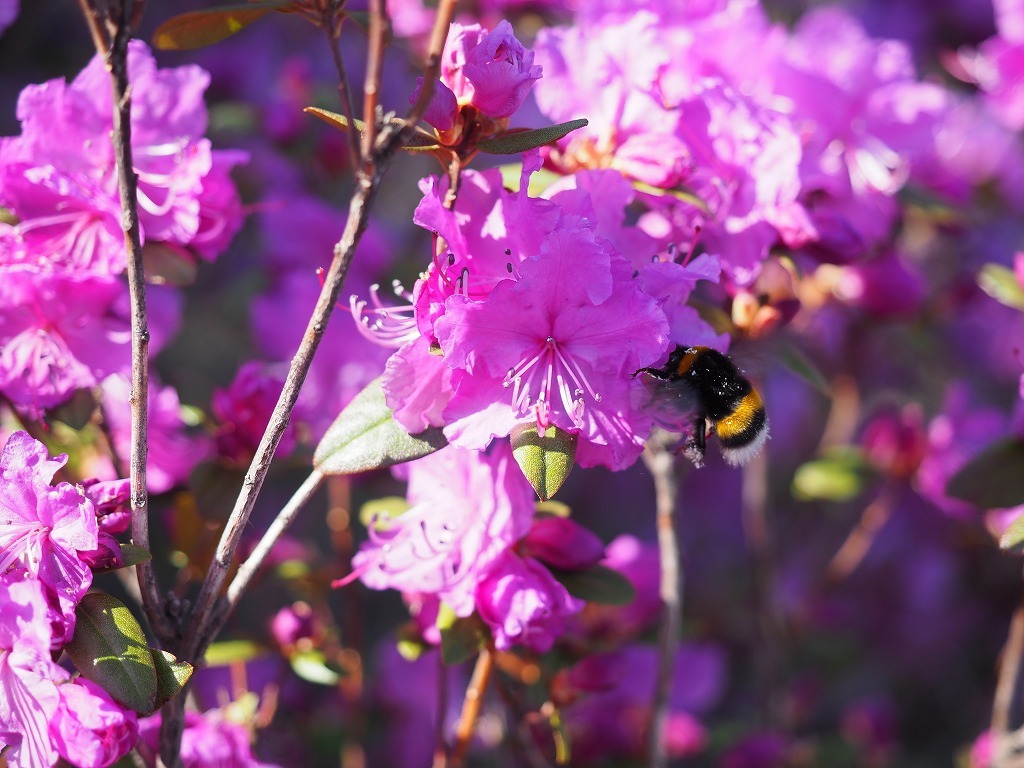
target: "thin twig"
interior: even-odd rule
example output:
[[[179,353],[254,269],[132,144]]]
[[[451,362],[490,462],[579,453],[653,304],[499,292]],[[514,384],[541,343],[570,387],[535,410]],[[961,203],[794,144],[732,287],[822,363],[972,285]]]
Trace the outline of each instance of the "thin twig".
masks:
[[[383,0],[370,0],[369,5],[370,10],[368,64],[364,82],[364,103],[363,107],[364,129],[362,136],[361,154],[364,165],[371,161],[376,142],[378,127],[379,90],[382,76],[384,39],[384,9]]]
[[[1024,589],[1012,618],[1006,642],[1002,651],[997,683],[993,704],[991,728],[996,741],[993,768],[1006,768],[1015,751],[1010,738],[1011,732],[1021,726],[1020,704],[1024,663]]]
[[[351,200],[344,233],[335,247],[332,262],[324,277],[323,287],[299,348],[291,363],[285,383],[263,437],[246,474],[241,491],[230,515],[197,599],[179,655],[188,660],[195,661],[215,635],[208,629],[233,559],[278,445],[283,435],[302,386],[337,299],[357,244],[368,223],[369,213],[388,160],[398,147],[405,131],[387,126],[367,162],[366,157],[357,172],[356,187]],[[439,5],[434,37],[443,40],[451,20],[452,1],[446,0]],[[439,62],[441,53],[437,51],[430,54]],[[371,61],[368,69],[376,69]]]
[[[875,498],[865,508],[857,524],[850,532],[847,537],[831,559],[826,569],[824,579],[825,585],[834,586],[847,578],[860,564],[869,551],[878,534],[888,521],[898,498],[901,486],[887,481],[881,488]]]
[[[436,702],[435,743],[435,749],[432,761],[432,768],[447,768],[447,758],[445,740],[445,719],[448,703],[448,677],[447,668],[442,654],[438,651],[437,656],[438,681]]]
[[[485,646],[478,657],[471,679],[467,688],[448,764],[452,768],[459,768],[463,766],[482,705],[484,696],[494,667],[494,649]]]
[[[281,510],[266,531],[260,541],[249,556],[240,566],[227,590],[223,621],[227,618],[241,596],[247,588],[274,545],[291,524],[299,512],[319,488],[325,476],[318,470],[314,469]]]
[[[665,768],[668,764],[664,735],[677,650],[680,642],[682,625],[683,575],[680,544],[675,527],[675,518],[679,479],[675,470],[675,455],[672,448],[677,439],[657,428],[644,449],[643,460],[652,475],[655,490],[656,522],[660,564],[660,582],[659,591],[663,606],[663,613],[658,642],[658,673],[652,703],[648,737],[649,763],[652,768]]]
[[[354,106],[343,59],[339,48],[340,26],[335,23],[337,12],[338,2],[323,2],[321,13],[321,26],[327,35],[333,61],[338,77],[338,86],[342,110],[348,122],[350,162],[353,169],[358,168],[361,155],[359,140],[355,126],[354,117]]]
[[[137,203],[138,177],[134,170],[131,143],[131,98],[128,67],[128,44],[131,38],[133,24],[141,14],[141,1],[129,0],[111,4],[108,16],[93,1],[79,0],[98,52],[103,57],[111,79],[113,102],[113,121],[112,142],[115,153],[119,196],[122,213],[121,223],[124,234],[131,313],[131,443],[129,467],[133,543],[145,549],[150,549],[147,476],[149,377],[149,335],[146,305],[145,280]],[[138,580],[146,615],[159,640],[166,643],[176,635],[176,628],[168,619],[151,560],[137,566]]]

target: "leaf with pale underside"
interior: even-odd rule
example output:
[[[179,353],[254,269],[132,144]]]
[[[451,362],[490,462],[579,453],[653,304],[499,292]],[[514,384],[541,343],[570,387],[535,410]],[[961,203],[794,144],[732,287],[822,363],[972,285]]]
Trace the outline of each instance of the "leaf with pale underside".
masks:
[[[171,18],[160,25],[154,33],[153,41],[155,48],[163,50],[192,50],[210,45],[232,36],[261,18],[269,12],[283,10],[292,4],[292,0],[267,0],[263,2],[256,2],[188,12]]]

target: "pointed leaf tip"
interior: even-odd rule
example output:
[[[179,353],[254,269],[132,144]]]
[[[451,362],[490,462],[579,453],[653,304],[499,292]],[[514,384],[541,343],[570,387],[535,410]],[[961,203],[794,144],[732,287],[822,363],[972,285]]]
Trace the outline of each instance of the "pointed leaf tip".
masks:
[[[314,467],[323,474],[349,474],[387,467],[425,456],[448,444],[440,428],[431,428],[416,435],[409,435],[395,419],[393,412],[386,404],[380,377],[372,382],[345,407],[323,437],[314,454]]]
[[[565,136],[569,133],[588,124],[588,120],[582,118],[539,129],[509,131],[494,138],[482,141],[477,144],[478,149],[488,154],[516,154],[551,143]]]
[[[578,437],[554,426],[547,427],[542,434],[535,423],[518,424],[511,432],[511,443],[514,456],[522,471],[533,487],[541,501],[546,501],[554,495],[564,482],[574,466]]]

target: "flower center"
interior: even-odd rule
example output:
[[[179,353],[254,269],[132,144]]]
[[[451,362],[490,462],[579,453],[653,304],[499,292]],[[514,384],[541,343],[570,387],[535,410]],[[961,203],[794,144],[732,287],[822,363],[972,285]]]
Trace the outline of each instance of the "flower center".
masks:
[[[576,360],[562,348],[554,337],[548,335],[533,356],[522,361],[508,371],[503,381],[503,387],[512,387],[512,406],[521,415],[529,415],[535,418],[539,429],[546,429],[551,423],[552,403],[557,399],[563,411],[575,427],[582,428],[586,402],[588,398],[594,403],[601,403],[601,395],[593,388],[584,372]]]

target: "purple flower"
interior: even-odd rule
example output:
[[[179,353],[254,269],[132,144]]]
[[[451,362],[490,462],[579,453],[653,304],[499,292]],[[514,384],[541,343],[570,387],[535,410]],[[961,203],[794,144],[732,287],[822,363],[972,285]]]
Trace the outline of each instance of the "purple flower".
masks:
[[[18,15],[19,7],[19,0],[0,0],[0,34],[10,26]]]
[[[353,574],[371,589],[397,589],[404,592],[435,594],[461,616],[469,616],[475,607],[474,594],[478,581],[502,553],[528,531],[534,508],[534,492],[515,464],[508,443],[496,443],[486,454],[450,447],[408,464],[410,509],[397,517],[377,520],[370,526],[370,539],[353,559]]]
[[[202,713],[185,711],[185,727],[182,737],[180,755],[184,768],[277,768],[270,764],[260,762],[253,756],[251,744],[252,737],[249,729],[228,719],[220,710],[212,710]],[[158,713],[139,721],[140,747],[147,748],[150,754],[156,755],[162,716]]]
[[[518,110],[534,84],[542,75],[542,68],[534,63],[535,52],[524,48],[514,34],[510,22],[503,20],[490,32],[485,35],[466,51],[462,74],[472,86],[472,96],[469,102],[487,116],[499,118],[508,117]]]
[[[149,447],[147,459],[147,482],[150,493],[163,493],[186,479],[192,470],[209,453],[209,443],[204,435],[189,433],[182,417],[181,405],[177,393],[172,387],[163,386],[151,376],[149,392]],[[118,455],[124,457],[130,455],[131,428],[129,398],[131,389],[130,382],[126,376],[116,375],[107,378],[102,383],[105,411]],[[116,472],[112,467],[106,470],[106,476],[116,476]]]
[[[624,259],[586,230],[569,226],[552,232],[542,243],[539,253],[520,263],[518,279],[501,281],[483,302],[457,294],[445,301],[445,313],[434,325],[447,364],[455,369],[452,380],[454,393],[445,411],[445,433],[453,444],[474,448],[484,448],[492,438],[507,435],[517,423],[532,422],[543,428],[553,425],[580,436],[578,459],[583,467],[601,463],[618,470],[634,462],[650,429],[650,420],[632,405],[640,384],[630,378],[631,373],[660,359],[667,345],[668,324],[656,301],[639,290]]]
[[[131,522],[130,501],[130,480],[126,478],[109,481],[102,481],[94,478],[83,481],[80,485],[86,496],[95,507],[99,530],[111,534],[119,534],[127,530]]]
[[[41,583],[35,580],[15,581],[8,575],[0,576],[0,742],[10,747],[5,756],[11,768],[33,768],[52,765],[59,757],[50,735],[51,724],[61,700],[55,683],[69,676],[51,660],[51,635],[47,604]]]
[[[582,570],[597,564],[605,555],[604,545],[596,535],[569,518],[557,517],[542,517],[536,519],[522,542],[520,551],[523,556],[538,560],[550,567],[566,570]]]
[[[559,635],[564,631],[567,617],[577,613],[583,609],[585,601],[572,597],[540,562],[531,558],[521,558],[508,550],[492,566],[476,588],[476,602],[479,615],[491,628],[496,646],[499,650],[506,650],[516,645],[521,645],[534,652],[543,653],[550,649]]]
[[[26,265],[0,266],[0,391],[21,407],[32,410],[49,408],[66,400],[78,389],[95,386],[104,376],[127,368],[130,331],[127,319],[119,314],[115,305],[125,291],[124,285],[113,278],[94,275],[43,271]]]
[[[436,81],[434,85],[434,91],[423,115],[425,121],[441,132],[450,130],[455,124],[459,111],[458,101],[453,91],[442,81]],[[419,97],[423,84],[423,78],[419,77],[417,81],[417,86],[409,98],[410,104],[415,104]]]
[[[41,581],[57,603],[66,629],[64,640],[73,632],[75,606],[91,585],[92,575],[88,566],[82,561],[78,553],[94,550],[98,547],[96,516],[92,505],[80,490],[68,483],[51,484],[54,473],[67,462],[66,454],[50,460],[46,447],[23,432],[16,432],[8,440],[0,454],[0,526],[0,573],[12,573]]]
[[[219,389],[214,392],[211,404],[212,412],[220,423],[216,437],[217,450],[220,455],[240,463],[247,463],[253,455],[261,440],[284,384],[284,378],[276,373],[270,365],[256,361],[252,361],[242,365],[229,389]],[[286,456],[294,449],[296,442],[296,428],[294,423],[290,423],[277,449],[277,456]]]
[[[139,179],[139,218],[145,240],[162,240],[181,246],[193,245],[205,258],[212,258],[239,224],[241,213],[233,187],[227,180],[227,170],[243,157],[235,152],[219,158],[204,137],[207,119],[203,96],[210,76],[195,65],[159,70],[146,44],[136,40],[130,43],[128,66],[132,88],[132,146],[134,163]],[[117,198],[114,156],[108,137],[112,126],[111,81],[100,57],[96,56],[70,84],[58,79],[25,88],[18,101],[18,112],[23,134],[0,143],[0,166],[21,162],[24,173],[48,174],[54,169],[87,190],[97,190],[115,202]],[[21,216],[16,196],[13,201],[14,212]]]
[[[493,31],[487,32],[478,25],[452,24],[442,58],[442,81],[453,93],[459,104],[470,104],[491,118],[505,118],[516,112],[527,96],[535,81],[541,78],[541,67],[534,64],[534,52],[524,48],[515,36],[508,21],[502,20]]]
[[[128,753],[135,746],[139,736],[138,720],[135,712],[124,708],[111,699],[105,690],[91,681],[80,678],[57,687],[60,701],[50,725],[50,732],[59,754],[72,764],[81,768],[106,768]]]

